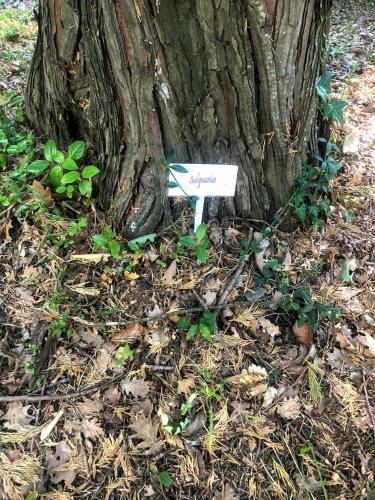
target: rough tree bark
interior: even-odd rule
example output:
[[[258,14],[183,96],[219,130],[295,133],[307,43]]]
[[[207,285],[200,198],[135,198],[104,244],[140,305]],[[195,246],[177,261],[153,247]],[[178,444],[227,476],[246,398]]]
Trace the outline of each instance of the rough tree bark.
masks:
[[[316,135],[316,104],[315,86],[321,67],[321,59],[332,0],[39,0],[39,34],[30,71],[26,95],[27,116],[40,134],[55,138],[62,146],[75,138],[84,138],[98,156],[103,170],[99,185],[100,199],[118,228],[128,235],[149,233],[171,215],[160,163],[167,151],[174,150],[176,162],[236,163],[240,166],[236,198],[210,202],[210,215],[225,213],[247,217],[264,218],[287,202],[307,150]]]

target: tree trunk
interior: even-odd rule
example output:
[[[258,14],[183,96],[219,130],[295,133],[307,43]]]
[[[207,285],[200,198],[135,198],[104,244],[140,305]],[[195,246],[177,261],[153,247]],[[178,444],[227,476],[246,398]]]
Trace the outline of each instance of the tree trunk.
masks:
[[[174,150],[176,162],[209,163],[230,163],[240,165],[236,196],[232,199],[210,200],[209,215],[229,214],[264,219],[287,202],[307,150],[316,136],[316,86],[332,0],[39,0],[39,34],[29,76],[26,99],[27,116],[39,133],[56,139],[62,146],[77,138],[84,138],[98,157],[102,172],[99,188],[100,199],[117,228],[127,235],[148,234],[170,217],[165,175],[159,164],[169,150]]]

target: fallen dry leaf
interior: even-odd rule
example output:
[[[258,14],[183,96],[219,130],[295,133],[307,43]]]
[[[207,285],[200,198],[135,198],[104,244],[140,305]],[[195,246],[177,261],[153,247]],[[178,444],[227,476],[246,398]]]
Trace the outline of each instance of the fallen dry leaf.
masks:
[[[126,379],[121,381],[120,385],[121,389],[125,391],[127,395],[131,394],[135,397],[141,397],[147,395],[151,389],[153,384],[144,380],[143,378],[138,378],[140,379],[134,378],[136,379]]]
[[[100,412],[103,408],[103,403],[97,399],[93,400],[88,398],[83,398],[83,401],[82,401],[76,404],[83,416],[87,416],[100,413]]]
[[[266,333],[274,340],[275,337],[281,333],[280,330],[279,326],[278,326],[274,324],[269,320],[265,318],[259,318],[253,323],[258,323],[258,324],[262,329],[265,333]]]
[[[229,483],[226,483],[222,491],[221,492],[217,492],[214,497],[214,500],[239,500],[239,496],[236,495],[233,489]]]
[[[118,404],[120,400],[121,396],[121,392],[119,391],[118,387],[111,387],[105,391],[104,394],[105,398],[112,404]]]
[[[283,418],[289,420],[293,420],[297,418],[300,414],[301,404],[298,395],[292,398],[286,398],[276,406],[276,410],[279,415]]]
[[[126,270],[125,269],[124,274],[125,278],[130,281],[136,280],[140,277],[137,273],[133,272],[130,272]]]
[[[264,258],[266,251],[270,244],[270,241],[263,236],[262,233],[256,232],[254,234],[254,240],[256,240],[257,247],[258,247],[262,250],[259,252],[255,253],[255,260],[258,267],[260,271],[263,271],[264,265],[265,267],[265,262]]]
[[[166,284],[170,284],[173,283],[174,279],[175,275],[176,277],[177,267],[177,262],[178,261],[174,260],[165,271],[163,276],[163,280]]]
[[[375,358],[375,340],[370,334],[366,333],[363,335],[358,336],[358,341],[363,345],[368,348],[366,352],[368,355]]]
[[[151,417],[146,417],[140,413],[129,426],[136,433],[129,437],[133,439],[138,439],[141,441],[136,446],[141,449],[148,449],[148,453],[153,453],[157,451],[159,447],[159,440],[158,436],[159,430],[159,425],[158,421],[154,422],[151,419]]]
[[[66,441],[62,441],[56,445],[56,449],[55,453],[48,449],[46,451],[46,458],[47,472],[51,475],[51,479],[52,483],[57,484],[62,481],[65,481],[66,485],[71,485],[74,481],[78,471],[72,468],[69,463],[72,453],[71,449]]]
[[[353,129],[346,137],[343,145],[342,150],[344,154],[354,154],[358,152],[360,143],[361,132],[357,129]]]
[[[79,333],[80,338],[82,339],[85,344],[91,345],[95,347],[100,347],[104,342],[103,338],[100,336],[96,330],[91,330],[85,329]]]
[[[206,306],[210,306],[214,304],[216,300],[217,294],[218,293],[208,290],[203,296],[204,301]]]
[[[195,383],[194,378],[187,378],[178,381],[177,389],[177,393],[180,394],[190,394],[192,390],[195,386]]]
[[[31,278],[29,277],[35,278],[39,276],[40,274],[39,270],[37,268],[30,266],[25,266],[21,276],[24,278]]]
[[[225,241],[228,242],[232,240],[235,240],[236,242],[237,238],[241,235],[241,232],[234,228],[230,227],[226,229],[224,233],[225,235]]]
[[[73,286],[69,286],[68,288],[77,293],[82,295],[96,297],[100,295],[101,294],[100,290],[94,287],[90,286],[85,286],[88,284],[85,282]]]
[[[98,438],[104,435],[104,431],[100,424],[96,418],[90,418],[84,417],[80,420],[66,420],[64,426],[65,431],[69,434],[76,435],[82,434],[86,439],[90,439],[94,441]]]
[[[262,367],[254,365],[251,365],[248,369],[243,369],[241,373],[225,379],[225,382],[230,384],[237,385],[244,385],[249,386],[251,396],[256,396],[265,392],[267,389],[268,384],[267,383],[268,375],[266,370]]]
[[[92,263],[97,264],[101,262],[102,261],[106,262],[109,258],[111,254],[105,253],[100,253],[96,254],[73,254],[70,256],[70,260],[77,261],[81,263],[88,263],[86,264]]]
[[[308,344],[312,343],[313,339],[313,332],[311,326],[307,323],[301,326],[299,326],[297,321],[296,321],[293,326],[292,330],[298,341],[303,344]]]
[[[55,204],[54,200],[53,200],[51,191],[48,187],[44,187],[39,181],[35,180],[34,179],[32,186],[33,191],[36,196],[37,199],[42,201],[47,207],[53,207]]]
[[[111,335],[111,340],[114,342],[121,342],[119,343],[127,342],[129,343],[137,341],[141,341],[145,332],[145,328],[139,323],[135,323],[130,325],[123,329],[119,330],[115,332]]]
[[[21,401],[15,401],[17,402],[12,402],[7,405],[7,412],[0,419],[13,423],[25,425],[29,424],[33,417],[28,414],[28,411],[31,407],[31,405],[23,405]]]

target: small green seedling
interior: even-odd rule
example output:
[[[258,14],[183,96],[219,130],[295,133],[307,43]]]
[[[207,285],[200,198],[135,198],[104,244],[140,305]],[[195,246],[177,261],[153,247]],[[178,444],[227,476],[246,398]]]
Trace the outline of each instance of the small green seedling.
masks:
[[[80,218],[77,222],[73,221],[69,224],[68,231],[69,236],[73,237],[77,235],[81,229],[85,227],[86,226],[88,221],[86,217]]]
[[[57,149],[55,142],[51,139],[44,145],[44,160],[37,160],[31,163],[28,167],[29,172],[39,176],[48,170],[48,178],[51,185],[56,188],[56,193],[66,193],[67,198],[73,198],[74,192],[90,199],[92,192],[92,178],[96,176],[100,171],[96,166],[92,165],[79,167],[77,163],[84,156],[85,150],[85,143],[82,141],[76,141],[69,146],[68,151],[66,155]]]
[[[199,332],[204,339],[210,342],[212,341],[212,335],[217,329],[216,318],[214,314],[209,311],[204,311],[197,323],[191,323],[186,317],[182,317],[178,320],[177,325],[177,329],[182,330],[187,330],[186,336],[186,340],[190,340]]]
[[[202,223],[197,228],[196,232],[194,236],[180,236],[178,246],[196,250],[195,251],[199,263],[203,264],[207,261],[208,257],[207,248],[209,245],[209,240],[206,238],[207,226],[206,224]]]
[[[100,248],[108,249],[114,259],[121,259],[120,250],[121,252],[121,245],[112,229],[108,226],[104,229],[103,233],[94,235],[92,238],[94,242],[94,249],[96,250]]]
[[[128,344],[127,344],[123,346],[121,351],[118,357],[115,361],[115,364],[118,366],[123,365],[126,360],[131,359],[132,359],[134,355],[134,351],[130,348]]]
[[[36,368],[36,363],[34,362],[25,362],[24,367],[25,369],[30,375],[34,375]]]
[[[153,476],[157,477],[162,487],[168,488],[173,485],[173,481],[171,475],[166,471],[159,471],[156,465],[154,464],[150,464],[150,472],[151,472]]]
[[[60,320],[56,320],[48,324],[49,330],[51,335],[56,336],[60,336],[64,334],[65,333],[67,337],[70,337],[73,333],[72,328],[71,330],[68,326],[69,313],[66,310],[62,315]]]

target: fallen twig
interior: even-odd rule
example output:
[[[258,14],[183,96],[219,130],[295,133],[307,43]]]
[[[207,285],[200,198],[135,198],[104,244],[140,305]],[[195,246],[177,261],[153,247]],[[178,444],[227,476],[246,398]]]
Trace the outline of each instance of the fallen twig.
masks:
[[[135,318],[131,320],[124,320],[113,322],[92,322],[82,319],[78,317],[70,317],[70,319],[76,322],[83,324],[87,326],[98,327],[107,327],[126,326],[131,325],[137,323],[146,323],[153,322],[175,315],[194,313],[198,312],[202,312],[207,309],[208,310],[216,310],[220,309],[233,307],[238,304],[243,303],[243,299],[229,303],[221,304],[203,307],[197,307],[186,309],[179,309],[171,310],[153,317]]]
[[[367,379],[366,381],[363,371],[362,373],[363,383],[363,387],[366,401],[368,409],[368,412],[372,425],[374,436],[375,438],[375,421],[371,405],[369,399],[366,384],[367,386]]]
[[[231,292],[235,286],[239,278],[243,271],[244,267],[246,263],[249,259],[252,253],[250,251],[238,265],[237,269],[233,275],[231,279],[223,291],[218,302],[218,307],[223,306],[223,305]],[[248,237],[247,242],[250,243],[253,237],[253,228],[250,228]]]
[[[56,394],[32,395],[28,394],[24,395],[4,396],[0,395],[0,402],[5,402],[26,401],[30,402],[49,401],[57,401],[64,400],[73,399],[87,395],[98,390],[110,387],[116,384],[122,380],[124,376],[122,374],[106,382],[95,385],[82,390],[66,394]]]

